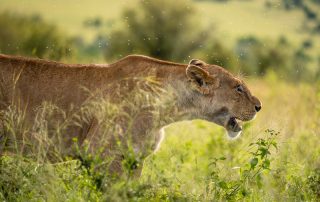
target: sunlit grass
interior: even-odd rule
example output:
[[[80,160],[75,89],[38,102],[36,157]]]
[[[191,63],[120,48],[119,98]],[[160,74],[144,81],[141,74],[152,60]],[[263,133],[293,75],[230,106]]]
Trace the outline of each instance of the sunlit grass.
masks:
[[[223,129],[213,124],[203,121],[182,122],[169,126],[166,131],[167,137],[162,147],[158,153],[149,159],[144,171],[143,175],[146,179],[155,178],[155,184],[159,178],[158,172],[160,169],[160,176],[168,178],[170,182],[179,184],[179,188],[187,193],[198,194],[203,191],[206,182],[205,180],[210,170],[209,164],[213,158],[226,157],[226,159],[223,163],[223,171],[219,174],[229,179],[234,179],[238,174],[238,170],[250,158],[249,149],[249,144],[260,138],[265,137],[264,130],[270,128],[280,132],[277,138],[278,146],[278,150],[271,155],[272,162],[271,170],[264,177],[263,183],[260,188],[261,193],[253,189],[253,196],[260,200],[275,200],[281,198],[284,200],[295,200],[305,193],[294,195],[294,190],[290,190],[292,193],[285,193],[290,185],[292,189],[303,189],[298,187],[300,183],[306,183],[308,174],[320,166],[320,148],[316,145],[320,145],[319,133],[320,125],[316,122],[319,118],[319,108],[315,109],[319,99],[315,88],[311,86],[303,84],[290,84],[282,82],[270,75],[269,77],[263,80],[252,80],[249,85],[253,88],[254,94],[261,98],[263,105],[263,109],[255,120],[245,125],[245,130],[239,139],[232,141],[228,140]],[[259,194],[266,193],[266,197]],[[297,178],[296,182],[290,181]]]
[[[271,74],[263,80],[249,80],[249,85],[254,93],[263,101],[263,109],[256,119],[249,123],[245,124],[242,136],[238,139],[232,141],[228,139],[223,128],[209,122],[198,120],[181,122],[169,125],[166,129],[166,137],[160,150],[146,159],[141,178],[131,178],[129,172],[117,178],[113,178],[108,175],[107,167],[101,170],[101,166],[109,161],[98,153],[90,154],[85,146],[79,149],[85,151],[79,159],[67,158],[55,150],[55,154],[61,156],[54,162],[46,157],[46,144],[50,145],[50,141],[46,142],[44,138],[36,139],[37,143],[31,149],[33,155],[25,155],[21,152],[12,151],[3,156],[0,161],[1,177],[0,185],[1,193],[0,198],[8,200],[44,199],[49,200],[77,200],[148,201],[204,200],[225,199],[232,200],[241,199],[251,201],[272,201],[277,200],[284,201],[315,200],[319,194],[318,189],[320,185],[318,170],[320,166],[320,147],[319,132],[320,126],[317,121],[320,117],[319,104],[319,89],[308,84],[288,84]],[[263,151],[255,143],[268,140],[271,135],[277,145],[269,149],[266,166],[252,159],[257,158],[255,151]],[[90,108],[97,109],[100,115],[109,117],[114,115],[102,113],[106,109],[117,109],[117,106],[95,100],[91,105],[87,105],[83,112],[90,112]],[[46,134],[44,125],[40,124],[34,133]],[[143,104],[146,100],[137,93],[135,104]],[[23,131],[17,122],[11,130]],[[114,126],[106,124],[107,129]]]

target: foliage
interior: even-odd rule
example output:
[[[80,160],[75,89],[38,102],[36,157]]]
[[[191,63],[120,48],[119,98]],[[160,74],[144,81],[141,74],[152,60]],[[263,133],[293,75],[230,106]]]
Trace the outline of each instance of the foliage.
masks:
[[[199,23],[195,24],[194,17],[195,8],[185,0],[172,1],[168,0],[163,1],[157,0],[146,0],[139,3],[136,8],[128,8],[122,13],[126,26],[119,30],[114,30],[107,39],[108,39],[108,44],[106,48],[106,58],[119,58],[129,54],[135,53],[144,54],[162,59],[182,61],[192,54],[192,52],[204,43],[206,38],[207,33],[203,29]]]
[[[304,29],[310,33],[319,33],[318,27],[320,23],[320,20],[318,16],[319,13],[317,11],[319,10],[320,6],[320,1],[318,0],[282,0],[282,2],[281,3],[284,8],[288,10],[296,9],[300,9],[303,13],[306,19],[307,23],[304,22],[302,26]],[[305,25],[308,24],[310,25]]]
[[[217,39],[216,39],[212,37],[206,42],[206,44],[200,52],[198,57],[203,59],[206,63],[211,64],[215,64],[227,69],[230,71],[235,72],[239,69],[236,54],[234,51],[228,48]]]
[[[320,168],[318,168],[314,170],[311,175],[308,176],[307,183],[311,191],[315,196],[320,197]]]
[[[279,40],[275,42],[265,42],[254,37],[249,37],[247,38],[239,39],[236,48],[236,55],[239,55],[239,64],[242,70],[245,74],[252,75],[264,76],[269,71],[273,71],[277,73],[279,77],[286,78],[284,79],[295,81],[299,80],[312,81],[316,80],[317,78],[314,73],[310,68],[310,64],[312,60],[310,55],[308,54],[306,50],[310,43],[306,44],[302,44],[300,48],[295,48],[284,38],[279,38]]]
[[[5,12],[0,14],[0,52],[7,54],[19,54],[31,56],[35,56],[41,58],[48,58],[58,60],[71,55],[72,44],[72,40],[64,36],[54,25],[44,22],[41,17],[36,15],[32,16],[26,16]]]
[[[250,152],[251,156],[250,161],[240,168],[239,178],[236,180],[228,181],[220,178],[219,173],[221,172],[217,166],[217,162],[226,160],[226,157],[214,158],[213,161],[209,164],[213,166],[213,170],[210,175],[207,188],[206,187],[208,197],[214,197],[210,200],[224,199],[222,200],[239,200],[244,198],[249,197],[251,188],[253,186],[262,186],[262,178],[264,171],[270,170],[270,152],[273,146],[277,150],[277,143],[275,139],[279,133],[277,133],[271,130],[265,130],[268,136],[264,139],[260,138],[255,142],[250,144],[249,146],[256,146],[255,150]]]
[[[0,174],[1,178],[0,183],[0,199],[3,201],[56,201],[74,200],[97,201],[102,195],[97,189],[91,177],[85,169],[81,168],[79,162],[75,161],[65,161],[57,164],[41,163],[40,164],[30,159],[17,155],[12,156],[2,156],[0,159]]]

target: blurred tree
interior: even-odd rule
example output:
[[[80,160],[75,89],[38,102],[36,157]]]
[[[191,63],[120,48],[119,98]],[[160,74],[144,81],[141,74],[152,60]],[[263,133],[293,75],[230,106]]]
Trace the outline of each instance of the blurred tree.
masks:
[[[282,0],[282,3],[285,9],[287,9],[287,10],[299,7],[302,7],[303,5],[303,0]]]
[[[302,47],[306,49],[309,49],[313,47],[313,43],[312,39],[307,39],[302,42]]]
[[[219,40],[213,39],[212,39],[208,41],[204,47],[204,50],[201,50],[203,56],[201,56],[207,63],[211,64],[215,64],[223,67],[231,71],[237,71],[236,66],[237,66],[236,57],[235,53],[231,50],[225,47],[224,44],[220,43]]]
[[[313,80],[313,76],[315,75],[312,75],[308,68],[308,64],[311,60],[311,57],[307,54],[306,53],[303,48],[300,48],[293,53],[293,60],[291,66],[291,70],[292,71],[288,72],[290,77],[297,80]]]
[[[320,19],[316,24],[314,28],[313,33],[320,34]]]
[[[84,21],[83,24],[85,27],[98,29],[99,28],[102,26],[103,22],[103,21],[100,17],[96,17],[94,18],[90,18]]]
[[[132,53],[146,54],[152,56],[163,59],[179,61],[183,61],[195,50],[203,46],[208,36],[208,31],[204,31],[198,21],[198,23],[193,19],[195,11],[191,3],[185,0],[146,0],[140,2],[136,8],[128,8],[123,13],[126,27],[112,32],[108,38],[108,42],[105,53],[105,57],[108,59],[119,58]]]
[[[29,56],[35,56],[41,58],[47,58],[52,59],[59,60],[64,57],[69,57],[71,53],[72,40],[65,37],[57,30],[55,26],[46,23],[38,16],[24,16],[6,12],[0,14],[0,53],[11,54],[19,54]]]
[[[320,55],[318,55],[317,58],[317,66],[316,70],[315,77],[319,82],[320,84]]]
[[[310,33],[320,33],[319,30],[319,12],[318,12],[320,8],[320,0],[282,0],[281,3],[282,7],[286,9],[287,10],[298,9],[302,11],[305,16],[305,20],[302,25],[302,29]]]
[[[286,50],[290,50],[288,42],[283,38],[279,39],[278,43],[269,43],[273,45],[267,45],[264,42],[260,41],[254,37],[250,37],[246,38],[243,38],[239,40],[236,46],[236,54],[239,55],[240,65],[243,71],[247,74],[264,75],[269,69],[273,69],[273,70],[278,72],[288,71],[289,64],[288,63],[288,59],[291,57],[289,52]]]
[[[232,0],[194,0],[197,1],[206,1],[219,2],[227,2]]]
[[[249,37],[247,38],[243,38],[238,41],[236,47],[236,54],[239,55],[240,66],[243,72],[250,75],[257,75],[261,76],[266,74],[267,72],[271,70],[277,73],[281,77],[286,79],[295,81],[299,80],[303,80],[312,82],[315,78],[315,75],[311,75],[313,71],[310,68],[310,63],[312,60],[311,56],[308,55],[305,50],[310,46],[309,42],[308,44],[302,43],[300,48],[296,49],[292,46],[288,42],[285,37],[280,37],[277,42],[264,42],[253,37]]]
[[[318,19],[317,18],[317,13],[314,11],[309,7],[305,4],[303,5],[301,6],[303,7],[301,7],[304,12],[305,16],[310,20]]]

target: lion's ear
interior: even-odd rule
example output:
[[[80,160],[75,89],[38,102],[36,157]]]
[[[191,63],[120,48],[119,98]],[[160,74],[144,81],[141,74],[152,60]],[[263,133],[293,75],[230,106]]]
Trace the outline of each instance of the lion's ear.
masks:
[[[186,74],[189,79],[194,87],[201,93],[204,94],[209,94],[210,92],[208,84],[209,78],[209,73],[205,70],[197,66],[189,64],[186,70]]]
[[[192,59],[189,63],[189,65],[194,65],[200,67],[204,66],[206,63],[198,59]]]
[[[220,82],[219,83],[219,79],[216,76],[212,75],[208,74],[210,73],[203,67],[207,64],[206,63],[200,60],[196,59],[192,59],[189,63],[189,64],[186,70],[186,74],[188,78],[191,82],[193,87],[201,93],[206,95],[210,93],[210,89],[214,89],[218,87]]]

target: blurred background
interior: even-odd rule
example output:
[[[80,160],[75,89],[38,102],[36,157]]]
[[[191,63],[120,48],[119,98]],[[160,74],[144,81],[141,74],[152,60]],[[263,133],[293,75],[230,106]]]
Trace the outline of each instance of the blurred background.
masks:
[[[93,1],[63,0],[0,0],[0,53],[36,57],[72,63],[110,63],[129,54],[143,54],[161,59],[184,63],[188,63],[190,59],[197,58],[212,64],[218,64],[244,79],[252,91],[262,102],[262,109],[255,120],[244,125],[242,137],[234,141],[228,141],[224,130],[216,125],[204,121],[182,122],[171,125],[166,130],[167,137],[158,153],[147,160],[139,183],[125,181],[103,190],[95,178],[86,173],[68,181],[63,178],[63,186],[53,184],[51,179],[61,179],[54,177],[50,178],[47,184],[52,188],[43,190],[43,178],[31,183],[24,195],[20,193],[14,196],[31,197],[29,190],[38,190],[46,196],[52,194],[54,201],[75,200],[86,201],[94,193],[112,201],[132,201],[140,199],[147,201],[158,197],[158,201],[212,201],[229,199],[251,201],[317,201],[320,196],[320,31],[320,0],[97,0]],[[266,139],[270,133],[277,143],[272,153],[268,152],[273,142]],[[259,147],[256,153],[251,151],[254,146]],[[8,177],[13,182],[21,182],[15,178]],[[67,187],[62,191],[53,191],[61,187]],[[14,163],[7,173],[16,167]]]
[[[313,81],[320,76],[320,0],[314,0],[179,0],[175,1],[165,0],[142,1],[134,0],[120,0],[116,1],[106,0],[87,1],[63,0],[0,0],[0,53],[22,55],[79,63],[108,63],[132,53],[143,54],[167,60],[186,63],[192,58],[198,58],[207,62],[220,65],[234,72],[245,75],[264,76],[269,72],[273,72],[283,79]]]

